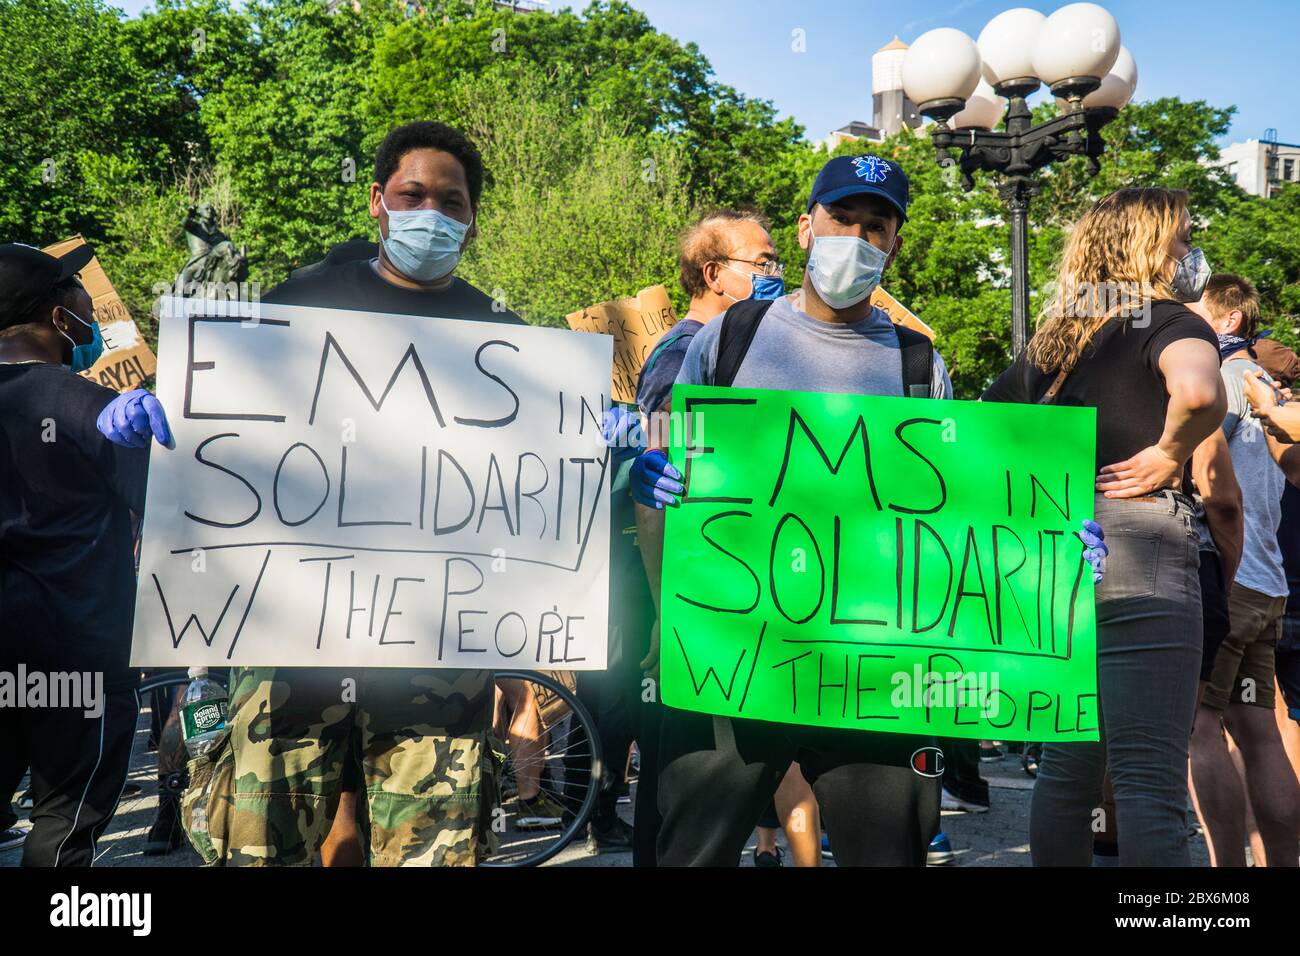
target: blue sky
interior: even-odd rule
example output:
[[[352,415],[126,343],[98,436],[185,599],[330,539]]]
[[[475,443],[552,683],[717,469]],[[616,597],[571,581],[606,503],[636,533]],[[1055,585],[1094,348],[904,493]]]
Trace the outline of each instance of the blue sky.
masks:
[[[1011,7],[1028,6],[1049,14],[1066,0],[907,0],[895,3],[862,0],[630,0],[660,30],[697,45],[713,65],[718,78],[746,94],[772,100],[783,114],[793,115],[815,139],[853,119],[871,122],[870,55],[896,34],[909,43],[925,31],[942,26],[956,27],[974,38],[992,17]],[[1239,108],[1227,142],[1261,137],[1267,127],[1275,127],[1282,142],[1300,142],[1300,87],[1296,74],[1299,5],[1293,0],[1101,0],[1119,22],[1122,42],[1132,51],[1139,70],[1137,100],[1171,96]],[[791,52],[791,31],[805,30],[807,53]]]
[[[951,25],[975,37],[990,18],[1013,6],[1029,6],[1049,13],[1065,0],[910,0],[887,4],[876,0],[630,0],[657,28],[681,40],[695,42],[713,65],[717,78],[748,95],[772,100],[783,115],[791,115],[816,139],[851,120],[871,121],[870,56],[896,34],[909,43],[928,29]],[[1104,0],[1120,24],[1122,41],[1135,56],[1139,71],[1138,100],[1172,96],[1239,108],[1226,142],[1259,137],[1272,126],[1284,142],[1300,142],[1300,99],[1296,77],[1297,4],[1292,0]],[[805,32],[807,52],[793,53],[790,38],[796,28]],[[115,4],[133,15],[146,5],[145,0],[118,0]],[[551,7],[584,7],[587,0],[552,0]]]

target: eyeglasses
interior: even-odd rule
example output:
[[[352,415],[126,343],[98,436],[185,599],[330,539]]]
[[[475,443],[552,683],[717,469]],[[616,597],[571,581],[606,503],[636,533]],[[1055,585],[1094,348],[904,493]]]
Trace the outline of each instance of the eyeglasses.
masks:
[[[754,260],[746,260],[734,257],[729,257],[727,261],[746,263],[757,267],[757,271],[763,275],[768,277],[779,276],[783,276],[784,266],[778,259]]]

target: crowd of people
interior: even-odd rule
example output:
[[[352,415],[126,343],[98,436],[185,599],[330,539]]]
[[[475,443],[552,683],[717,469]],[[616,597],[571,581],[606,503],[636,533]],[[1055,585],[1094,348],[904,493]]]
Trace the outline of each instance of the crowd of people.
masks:
[[[1065,242],[1053,295],[1027,348],[983,393],[983,400],[1096,408],[1096,518],[1078,529],[1082,556],[1095,569],[1099,742],[1012,742],[1035,777],[1028,837],[1035,866],[1088,865],[1107,857],[1125,866],[1190,865],[1189,797],[1207,834],[1213,864],[1285,866],[1300,863],[1300,403],[1287,402],[1300,361],[1262,329],[1258,295],[1247,277],[1214,274],[1195,243],[1187,193],[1163,188],[1122,188],[1081,216]],[[953,390],[942,354],[926,335],[896,324],[870,301],[904,244],[910,199],[907,172],[884,157],[831,157],[811,184],[797,235],[807,260],[802,286],[788,291],[766,219],[752,210],[712,210],[683,232],[678,263],[689,310],[658,342],[640,370],[635,407],[617,405],[605,421],[611,452],[610,671],[577,674],[577,693],[596,715],[609,766],[618,767],[634,743],[640,767],[631,826],[615,812],[620,773],[606,773],[591,832],[598,849],[632,849],[634,866],[736,866],[757,826],[756,865],[780,865],[776,831],[785,829],[794,865],[818,865],[826,841],[837,864],[919,866],[951,858],[940,811],[983,812],[990,804],[979,762],[1002,756],[997,743],[734,719],[669,708],[659,701],[659,591],[664,568],[665,510],[680,505],[686,481],[665,450],[674,383],[950,400]],[[0,708],[0,846],[22,844],[24,865],[88,865],[121,797],[137,722],[139,672],[128,665],[135,592],[133,559],[152,442],[171,443],[167,412],[147,390],[117,395],[79,376],[104,348],[79,272],[91,257],[86,247],[58,259],[25,245],[0,245],[0,670],[102,672],[106,704],[95,718],[69,708]],[[222,799],[226,812],[204,812],[205,860],[226,865],[474,865],[487,850],[495,794],[493,729],[503,704],[490,671],[234,667],[225,744],[190,761],[188,801]],[[378,147],[369,198],[380,241],[352,240],[290,276],[262,299],[267,303],[510,324],[523,321],[455,273],[475,233],[485,170],[477,149],[462,133],[433,121],[397,126]],[[180,843],[179,792],[165,795],[152,842],[163,853]],[[533,781],[515,781],[522,811],[541,821],[557,816]],[[941,746],[948,759],[942,779],[915,772],[910,757],[924,746]],[[30,829],[20,828],[7,800],[30,769]],[[355,701],[339,703],[340,678],[355,680]]]

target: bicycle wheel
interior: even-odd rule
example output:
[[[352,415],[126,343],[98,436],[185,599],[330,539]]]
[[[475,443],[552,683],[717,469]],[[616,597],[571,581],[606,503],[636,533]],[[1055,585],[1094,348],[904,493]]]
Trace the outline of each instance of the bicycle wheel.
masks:
[[[160,798],[165,791],[179,799],[185,784],[185,755],[176,724],[167,725],[167,718],[190,679],[185,671],[166,671],[151,674],[143,678],[136,691],[140,709],[126,783],[112,820],[97,842],[95,866],[201,866],[201,858],[191,849],[178,824],[174,834],[180,845],[160,853],[144,854],[149,833],[159,815]],[[159,773],[160,748],[172,750],[167,772]],[[224,677],[217,673],[208,676],[225,687]]]
[[[491,822],[501,848],[481,865],[501,867],[537,866],[559,855],[589,821],[597,799],[602,770],[599,739],[592,716],[571,690],[555,678],[536,672],[496,671],[498,705],[494,731],[499,744],[501,803],[491,812]]]

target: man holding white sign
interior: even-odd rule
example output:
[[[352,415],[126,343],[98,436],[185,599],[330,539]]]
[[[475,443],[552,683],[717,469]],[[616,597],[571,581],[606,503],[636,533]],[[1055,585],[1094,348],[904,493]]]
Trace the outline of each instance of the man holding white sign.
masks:
[[[494,807],[489,738],[494,700],[492,668],[597,669],[605,667],[608,531],[606,456],[598,425],[611,378],[609,340],[530,327],[454,274],[473,227],[484,174],[477,150],[460,133],[438,123],[414,123],[393,130],[378,149],[369,208],[381,227],[378,258],[340,261],[292,278],[267,295],[255,319],[178,314],[186,304],[175,300],[160,326],[160,396],[175,418],[178,455],[156,456],[151,476],[133,661],[231,664],[229,750],[213,763],[233,762],[229,792],[204,795],[211,856],[228,865],[311,865],[324,840],[350,774],[363,776],[369,811],[371,865],[473,865],[483,853]]]

